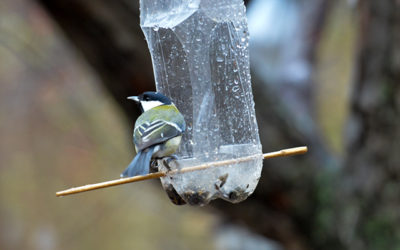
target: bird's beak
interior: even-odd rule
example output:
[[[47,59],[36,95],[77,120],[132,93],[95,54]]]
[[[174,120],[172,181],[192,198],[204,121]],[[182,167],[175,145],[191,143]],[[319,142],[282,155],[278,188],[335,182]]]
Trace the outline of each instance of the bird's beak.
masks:
[[[139,98],[136,96],[130,96],[126,98],[132,100],[136,102],[140,102]]]

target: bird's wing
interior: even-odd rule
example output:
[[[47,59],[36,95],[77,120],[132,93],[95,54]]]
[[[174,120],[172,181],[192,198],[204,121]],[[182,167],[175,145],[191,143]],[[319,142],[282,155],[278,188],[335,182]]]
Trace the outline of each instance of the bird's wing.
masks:
[[[168,140],[179,135],[183,133],[182,129],[175,123],[166,121],[162,119],[158,119],[151,122],[145,122],[136,127],[134,131],[134,142],[138,150],[142,150],[152,145],[158,144]]]

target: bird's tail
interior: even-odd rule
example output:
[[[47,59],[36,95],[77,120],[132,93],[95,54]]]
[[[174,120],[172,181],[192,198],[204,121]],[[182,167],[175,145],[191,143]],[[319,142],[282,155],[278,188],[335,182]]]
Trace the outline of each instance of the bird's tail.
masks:
[[[150,162],[155,146],[146,149],[142,151],[139,151],[135,157],[121,175],[121,177],[131,177],[139,175],[145,175],[149,173]]]

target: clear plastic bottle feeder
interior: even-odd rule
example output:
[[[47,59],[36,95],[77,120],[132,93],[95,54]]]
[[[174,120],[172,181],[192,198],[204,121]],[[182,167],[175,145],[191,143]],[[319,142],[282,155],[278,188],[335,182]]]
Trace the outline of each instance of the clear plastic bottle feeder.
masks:
[[[214,199],[219,198],[235,203],[245,200],[255,189],[261,174],[262,166],[262,149],[259,138],[250,78],[248,41],[249,37],[244,2],[240,0],[141,0],[141,26],[147,40],[152,59],[157,91],[163,93],[172,99],[185,118],[187,126],[180,149],[177,153],[178,160],[170,163],[170,167],[177,170],[205,163],[254,156],[251,160],[214,168],[166,176],[160,179],[165,188],[173,188],[181,198],[191,205],[204,205]],[[160,170],[166,170],[159,161]]]

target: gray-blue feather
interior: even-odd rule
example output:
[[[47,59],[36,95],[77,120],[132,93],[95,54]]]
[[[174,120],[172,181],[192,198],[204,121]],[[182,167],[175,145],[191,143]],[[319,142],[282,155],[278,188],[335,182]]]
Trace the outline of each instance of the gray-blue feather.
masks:
[[[146,149],[142,151],[139,151],[132,161],[124,171],[121,175],[121,177],[130,177],[140,175],[145,175],[149,173],[150,163],[152,155],[156,146],[154,146]]]

